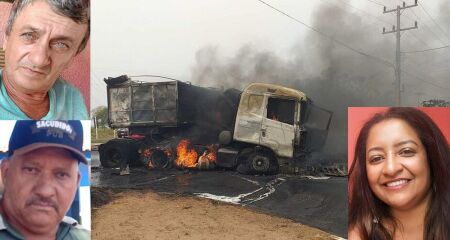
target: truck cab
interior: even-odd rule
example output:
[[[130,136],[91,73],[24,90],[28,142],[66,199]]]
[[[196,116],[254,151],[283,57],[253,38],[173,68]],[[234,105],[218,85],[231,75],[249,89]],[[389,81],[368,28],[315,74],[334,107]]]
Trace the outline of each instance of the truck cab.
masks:
[[[277,172],[279,166],[291,163],[295,157],[305,156],[308,151],[319,150],[316,146],[323,146],[331,119],[331,112],[315,107],[303,92],[293,89],[273,84],[261,83],[251,83],[242,92],[236,116],[234,130],[232,134],[232,141],[228,141],[229,145],[219,150],[218,165],[225,167],[238,167],[238,171],[245,173],[253,172],[260,173]],[[226,146],[227,141],[223,142]],[[322,114],[318,114],[321,110]]]
[[[242,93],[236,118],[233,139],[235,141],[250,143],[272,149],[276,156],[292,158],[294,154],[294,149],[300,142],[302,131],[300,123],[301,108],[302,102],[306,102],[306,97],[302,92],[295,90],[271,84],[259,83],[254,83],[246,87]]]

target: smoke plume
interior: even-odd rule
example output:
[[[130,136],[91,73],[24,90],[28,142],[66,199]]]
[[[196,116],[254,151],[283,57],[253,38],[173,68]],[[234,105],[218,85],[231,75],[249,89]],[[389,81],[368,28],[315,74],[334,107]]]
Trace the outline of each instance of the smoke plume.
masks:
[[[312,25],[329,36],[357,50],[379,57],[382,60],[374,60],[347,48],[313,31],[304,39],[299,39],[292,49],[294,57],[287,59],[281,58],[272,52],[260,50],[249,44],[240,48],[234,56],[226,58],[221,55],[218,47],[207,46],[197,51],[196,58],[196,64],[192,70],[192,82],[198,85],[241,89],[251,82],[263,82],[274,83],[294,88],[304,92],[308,96],[318,105],[334,112],[325,151],[335,157],[336,161],[345,162],[347,150],[347,106],[387,106],[395,104],[394,68],[382,62],[387,61],[393,63],[395,58],[395,35],[382,35],[380,31],[367,32],[367,28],[373,28],[373,21],[331,5],[319,7],[314,15]],[[408,90],[415,87],[424,88],[423,92],[430,92],[424,86],[412,81],[405,80]],[[409,42],[407,48],[424,48],[419,43]],[[417,96],[413,96],[412,100],[405,96],[410,93],[404,92],[405,97],[410,103],[415,104]],[[447,12],[442,12],[443,17],[449,18]],[[447,1],[444,5],[450,5]]]

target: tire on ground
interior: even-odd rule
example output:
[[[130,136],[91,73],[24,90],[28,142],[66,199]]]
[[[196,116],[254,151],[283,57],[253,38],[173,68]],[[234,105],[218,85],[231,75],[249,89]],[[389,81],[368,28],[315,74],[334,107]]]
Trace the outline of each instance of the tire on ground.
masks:
[[[100,161],[103,167],[109,167],[113,168],[115,167],[119,167],[122,162],[128,162],[130,166],[135,166],[141,164],[138,160],[137,145],[134,140],[128,139],[115,139],[99,146]]]
[[[164,169],[169,168],[173,165],[171,164],[173,160],[173,159],[164,152],[166,151],[160,150],[154,150],[154,151],[151,155],[146,157],[141,155],[140,160],[141,163],[149,169]]]

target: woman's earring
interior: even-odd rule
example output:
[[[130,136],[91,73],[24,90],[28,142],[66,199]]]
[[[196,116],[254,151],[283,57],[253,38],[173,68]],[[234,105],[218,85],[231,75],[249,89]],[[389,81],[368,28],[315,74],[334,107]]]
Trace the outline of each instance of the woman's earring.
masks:
[[[379,221],[377,217],[374,217],[373,219],[373,223],[376,224],[380,223],[379,222]]]

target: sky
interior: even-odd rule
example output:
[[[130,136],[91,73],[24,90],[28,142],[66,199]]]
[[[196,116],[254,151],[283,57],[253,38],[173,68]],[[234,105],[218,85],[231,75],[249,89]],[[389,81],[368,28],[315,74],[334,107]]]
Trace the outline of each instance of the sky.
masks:
[[[226,56],[233,55],[242,45],[251,44],[260,48],[274,51],[278,54],[285,56],[303,31],[297,31],[299,25],[279,15],[256,1],[216,1],[178,1],[174,0],[162,1],[137,0],[124,2],[118,1],[97,0],[92,2],[92,63],[91,68],[93,85],[92,100],[93,107],[100,105],[106,105],[105,86],[102,79],[106,77],[112,77],[125,74],[132,75],[151,74],[171,77],[186,81],[190,81],[192,69],[196,61],[195,56],[197,51],[208,46],[217,47]],[[308,11],[309,6],[303,7],[295,1],[286,1],[282,6],[289,9],[297,9],[297,13],[302,16],[309,16],[312,10]]]
[[[328,144],[329,151],[347,149],[340,145],[347,135],[347,106],[387,106],[395,104],[394,68],[395,56],[395,34],[382,34],[383,26],[389,31],[396,22],[396,15],[392,13],[383,14],[383,6],[390,10],[402,2],[397,0],[193,0],[186,1],[176,0],[157,1],[147,0],[120,1],[116,0],[96,0],[92,2],[91,67],[91,107],[106,106],[106,86],[103,79],[108,77],[146,75],[160,75],[190,82],[196,85],[242,89],[251,82],[270,82],[301,90],[317,104],[334,112]],[[450,0],[434,0],[430,1],[419,1],[419,6],[402,10],[401,28],[414,27],[414,21],[418,22],[419,29],[403,31],[401,37],[401,52],[408,52],[439,48],[431,51],[402,54],[402,101],[404,106],[415,106],[424,100],[439,99],[450,101],[450,14]],[[412,5],[414,0],[408,0],[405,4]],[[274,10],[264,2],[281,11]],[[155,81],[150,78],[138,80]]]
[[[326,39],[303,25],[256,0],[192,0],[188,1],[174,0],[161,1],[147,0],[120,1],[115,0],[97,0],[92,2],[92,65],[91,69],[92,93],[92,106],[106,105],[106,87],[102,78],[124,75],[161,75],[195,83],[195,70],[202,62],[197,57],[204,51],[214,51],[215,57],[223,61],[233,59],[246,46],[257,52],[270,52],[285,62],[297,58],[302,58],[305,67],[317,57],[317,52],[299,52],[295,49],[306,49],[311,47],[308,37]],[[390,9],[400,2],[391,0],[313,0],[285,0],[281,1],[267,0],[267,3],[297,19],[343,42],[347,42],[351,47],[391,62],[395,62],[395,34],[381,34],[383,25],[389,30],[395,22],[395,14],[383,14],[381,5],[385,5]],[[444,15],[445,0],[420,2],[421,6],[404,10],[402,18],[402,27],[413,26],[413,20],[419,21],[419,29],[402,32],[402,51],[411,51],[444,46],[450,44],[450,19]],[[449,79],[442,76],[448,75],[450,61],[447,56],[450,52],[450,48],[414,54],[407,54],[403,56],[404,69],[414,74],[417,67],[421,67],[423,58],[431,58],[437,62],[432,75],[428,75],[429,69],[418,70],[423,77],[439,87],[428,86],[426,90],[417,90],[405,89],[405,102],[411,105],[422,99],[429,99],[435,96],[443,98],[449,95],[449,91],[442,91],[439,86],[450,88]],[[312,69],[300,75],[296,78],[309,78],[319,74],[323,69]],[[335,12],[355,18],[355,22],[339,19]],[[358,53],[353,52],[344,48],[339,50],[349,52],[348,57],[360,57]],[[366,45],[367,37],[375,39],[377,44]],[[348,43],[347,38],[361,39],[361,42]],[[368,64],[378,65],[370,59],[365,58]],[[385,48],[386,54],[373,48]],[[274,83],[286,79],[273,79]],[[204,81],[202,85],[215,85]],[[404,73],[405,82],[410,77]],[[393,68],[386,70],[393,73]],[[411,5],[413,1],[406,2]]]

